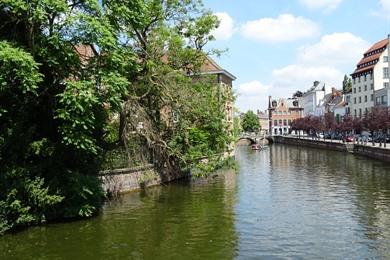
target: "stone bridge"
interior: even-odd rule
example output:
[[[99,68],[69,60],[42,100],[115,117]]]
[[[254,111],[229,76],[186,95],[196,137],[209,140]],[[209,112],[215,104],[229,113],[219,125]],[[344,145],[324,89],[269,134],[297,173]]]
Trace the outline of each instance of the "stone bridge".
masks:
[[[243,143],[245,142],[251,145],[252,144],[261,143],[265,138],[265,144],[272,143],[273,141],[272,136],[253,133],[243,133],[238,139],[236,142],[237,143]]]

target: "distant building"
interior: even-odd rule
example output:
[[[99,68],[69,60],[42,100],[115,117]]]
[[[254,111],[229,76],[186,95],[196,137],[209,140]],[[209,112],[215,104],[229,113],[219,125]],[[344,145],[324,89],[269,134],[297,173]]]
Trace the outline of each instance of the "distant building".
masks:
[[[269,133],[272,135],[279,135],[286,134],[290,133],[292,121],[302,117],[303,115],[303,109],[300,104],[297,98],[287,99],[272,100],[271,95],[269,98],[269,106],[268,110],[269,118]]]
[[[389,38],[380,41],[376,43],[364,53],[363,57],[357,65],[355,71],[351,74],[352,78],[352,92],[350,106],[352,115],[355,117],[361,117],[368,113],[375,103],[374,92],[380,89],[389,87],[389,47],[388,49],[390,35]]]
[[[312,87],[302,95],[301,101],[303,109],[303,114],[305,117],[308,116],[320,116],[324,113],[323,108],[321,102],[324,99],[325,95],[330,94],[332,87],[327,84],[317,81],[315,81]]]
[[[269,133],[269,117],[267,111],[262,112],[264,111],[257,110],[257,117],[259,121],[260,127],[260,134],[263,135],[268,135]]]
[[[332,113],[337,118],[335,119],[341,120],[345,115],[345,107],[344,96],[342,92],[342,91],[337,90],[333,87],[332,90],[330,94],[325,95],[324,99],[321,101],[323,108],[323,114],[319,115],[322,117],[327,113]]]

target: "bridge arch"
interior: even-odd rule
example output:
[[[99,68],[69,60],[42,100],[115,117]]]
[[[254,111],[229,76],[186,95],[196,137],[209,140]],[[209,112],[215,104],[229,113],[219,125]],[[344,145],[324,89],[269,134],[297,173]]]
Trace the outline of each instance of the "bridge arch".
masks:
[[[253,135],[245,134],[241,136],[236,140],[236,144],[245,144],[250,145],[258,143],[259,144],[269,144],[274,142],[273,137],[268,135]]]
[[[249,145],[256,144],[256,140],[252,138],[248,137],[240,137],[236,142],[236,144],[242,144],[246,141],[247,144]]]

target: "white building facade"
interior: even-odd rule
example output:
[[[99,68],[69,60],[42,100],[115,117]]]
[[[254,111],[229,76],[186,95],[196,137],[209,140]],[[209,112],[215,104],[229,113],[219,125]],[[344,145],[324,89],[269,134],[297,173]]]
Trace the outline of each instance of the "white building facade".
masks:
[[[351,99],[348,104],[350,108],[351,115],[356,118],[364,117],[364,115],[370,111],[375,104],[374,92],[383,88],[388,88],[390,83],[389,80],[389,51],[388,47],[389,43],[389,38],[376,43],[366,52],[365,52],[363,57],[357,65],[355,71],[351,74],[352,78],[352,90]]]
[[[323,104],[321,103],[324,99],[325,95],[331,93],[331,86],[328,85],[324,83],[317,81],[315,81],[312,86],[308,91],[303,94],[302,99],[303,113],[304,117],[309,116],[321,116],[325,113],[324,112]]]

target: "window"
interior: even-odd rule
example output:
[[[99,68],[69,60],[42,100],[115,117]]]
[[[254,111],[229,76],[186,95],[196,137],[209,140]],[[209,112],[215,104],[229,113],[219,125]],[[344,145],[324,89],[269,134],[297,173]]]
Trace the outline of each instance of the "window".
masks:
[[[353,88],[353,92],[356,93],[356,88]]]
[[[380,105],[381,102],[380,97],[376,97],[376,105]]]
[[[359,103],[363,102],[362,101],[362,99],[360,95],[359,97]]]
[[[282,126],[282,122],[283,124],[282,120],[279,120],[279,126]]]
[[[383,59],[385,63],[389,61],[388,56],[384,56]]]
[[[389,79],[389,68],[385,67],[387,68],[383,68],[383,78],[387,79],[388,77]]]
[[[353,78],[353,84],[356,84],[356,78]]]
[[[359,112],[359,117],[362,117],[362,109],[360,107]]]
[[[368,113],[368,108],[365,108],[365,115],[369,114]]]
[[[389,88],[389,83],[387,82],[384,83],[384,88]]]
[[[367,85],[364,86],[364,91],[367,91]]]
[[[277,120],[274,120],[274,126],[277,126]]]
[[[364,99],[366,103],[367,101],[368,103],[368,98],[366,94]]]
[[[287,122],[286,118],[283,122],[283,125],[286,126],[287,126]]]
[[[374,88],[374,84],[371,84],[371,90],[375,89]]]
[[[354,99],[354,104],[356,104],[356,96]]]
[[[371,72],[370,74],[370,80],[374,79],[373,78],[373,76]]]
[[[387,105],[387,95],[383,95],[385,96],[381,96],[381,104],[386,105]]]
[[[360,75],[358,78],[358,83],[362,82],[361,81]]]
[[[354,116],[356,119],[357,115],[357,110],[355,108],[354,112]]]
[[[364,81],[367,81],[367,75],[364,75]]]
[[[288,120],[288,125],[291,126],[292,122],[291,120]]]
[[[371,94],[371,101],[374,101],[374,94]]]
[[[359,91],[357,92],[361,92],[361,87],[359,85]]]

